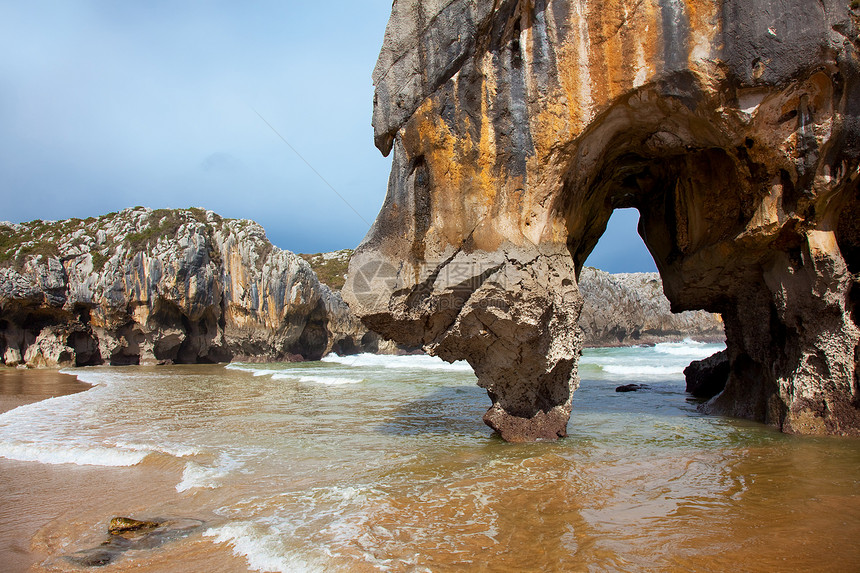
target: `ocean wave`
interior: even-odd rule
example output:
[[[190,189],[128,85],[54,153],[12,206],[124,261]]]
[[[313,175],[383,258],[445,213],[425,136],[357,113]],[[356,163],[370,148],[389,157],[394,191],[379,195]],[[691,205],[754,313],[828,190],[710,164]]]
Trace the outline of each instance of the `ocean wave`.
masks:
[[[269,572],[288,573],[317,572],[326,570],[322,567],[312,565],[305,560],[291,553],[283,544],[283,536],[281,532],[272,526],[247,521],[232,523],[207,529],[202,535],[214,538],[214,543],[226,543],[232,547],[234,555],[244,557],[252,570]]]
[[[122,376],[117,375],[116,371],[112,371],[99,367],[95,368],[65,368],[60,370],[59,373],[74,376],[81,382],[95,386],[100,386],[115,384],[122,380]]]
[[[695,359],[705,358],[724,348],[724,345],[705,343],[687,339],[682,342],[674,343],[659,343],[654,346],[654,350],[656,353]]]
[[[71,464],[92,466],[125,467],[137,465],[149,454],[154,453],[150,450],[128,450],[116,448],[93,446],[95,447],[73,446],[66,444],[0,443],[0,457],[20,461],[37,462],[54,465],[61,464]]]
[[[299,381],[305,383],[314,383],[328,385],[347,385],[360,383],[364,381],[362,378],[354,378],[330,376],[313,375],[311,376],[303,376],[299,377]]]
[[[170,444],[145,444],[133,443],[122,441],[113,441],[112,444],[118,448],[125,450],[146,452],[149,453],[161,453],[178,458],[190,457],[201,454],[200,449],[186,446]]]
[[[448,363],[437,357],[426,355],[388,355],[362,354],[346,356],[331,354],[321,359],[325,362],[334,363],[352,367],[364,367],[394,369],[440,370],[446,371],[473,372],[472,368],[467,362],[463,361]]]
[[[606,373],[633,378],[637,376],[654,376],[682,374],[686,365],[678,366],[653,366],[637,364],[631,365],[626,365],[608,364],[602,366],[602,370]]]
[[[221,453],[218,457],[213,465],[209,466],[199,464],[193,461],[189,461],[184,468],[181,481],[175,487],[177,492],[181,492],[196,488],[204,488],[213,489],[221,486],[221,480],[244,465],[243,463],[226,454]]]
[[[249,373],[256,377],[274,374],[283,371],[278,369],[262,367],[259,365],[255,365],[240,363],[232,363],[225,366],[225,369],[239,371]]]

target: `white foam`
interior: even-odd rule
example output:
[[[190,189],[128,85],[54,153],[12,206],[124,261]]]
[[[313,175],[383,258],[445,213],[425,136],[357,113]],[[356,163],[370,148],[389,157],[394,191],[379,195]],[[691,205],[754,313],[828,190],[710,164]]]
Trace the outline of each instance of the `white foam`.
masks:
[[[696,359],[705,358],[724,348],[724,345],[709,344],[688,339],[679,343],[659,343],[655,345],[654,351],[660,354],[665,354],[687,358]]]
[[[272,375],[272,380],[295,380],[302,383],[313,383],[327,385],[342,385],[355,384],[363,382],[365,378],[346,377],[327,374],[302,375],[301,371],[294,371],[290,372],[280,372]]]
[[[256,377],[274,374],[281,371],[270,368],[263,368],[257,365],[251,365],[239,363],[232,363],[225,366],[225,369],[246,372],[251,374]]]
[[[31,461],[49,464],[69,464],[116,467],[124,467],[136,465],[153,452],[148,450],[139,450],[131,451],[117,448],[72,446],[65,444],[42,444],[0,443],[0,457],[21,461]]]
[[[322,358],[322,362],[337,363],[352,367],[369,367],[376,368],[399,369],[441,370],[448,371],[473,372],[472,368],[467,362],[463,361],[448,363],[437,357],[426,355],[407,355],[403,356],[395,355],[362,354],[346,356],[339,356],[334,353]]]
[[[614,374],[622,376],[627,376],[632,378],[636,376],[654,376],[665,375],[682,374],[685,366],[663,366],[631,365],[629,366],[612,364],[602,366],[603,371],[610,374]]]
[[[226,454],[221,453],[213,465],[209,466],[202,465],[192,461],[188,462],[183,471],[182,479],[176,486],[176,491],[181,492],[196,488],[206,488],[213,489],[219,487],[223,478],[232,473],[244,464]]]
[[[298,374],[286,372],[282,372],[280,373],[272,373],[272,380],[294,380],[299,378]]]
[[[74,376],[80,381],[95,386],[116,384],[122,381],[122,377],[111,371],[85,368],[82,369],[77,368],[73,369],[61,369],[59,373]]]
[[[283,534],[273,527],[251,522],[235,522],[225,525],[208,529],[202,534],[207,537],[213,537],[215,543],[226,543],[232,546],[234,555],[245,557],[251,570],[282,573],[294,573],[325,571],[322,567],[312,565],[305,560],[291,553],[282,543]]]
[[[125,450],[138,451],[144,451],[148,453],[158,452],[179,458],[195,456],[200,454],[200,450],[196,448],[186,446],[170,444],[155,444],[157,445],[133,443],[122,441],[113,441],[112,444],[117,447]]]
[[[337,377],[325,376],[301,376],[298,381],[305,383],[314,383],[328,385],[343,385],[356,384],[364,381],[360,378]]]

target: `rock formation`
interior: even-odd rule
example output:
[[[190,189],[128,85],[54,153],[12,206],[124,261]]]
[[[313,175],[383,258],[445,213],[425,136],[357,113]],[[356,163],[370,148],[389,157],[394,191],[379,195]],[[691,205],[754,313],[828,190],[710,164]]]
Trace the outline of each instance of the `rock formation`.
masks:
[[[620,273],[612,274],[590,267],[584,267],[577,282],[583,298],[583,309],[578,323],[583,332],[583,342],[586,347],[601,347],[647,345],[691,339],[706,342],[724,342],[725,338],[721,317],[704,311],[690,311],[672,313],[658,273]],[[355,251],[347,249],[326,253],[299,255],[308,261],[322,283],[339,293],[345,281],[349,262]],[[350,326],[342,325],[339,332],[356,331],[355,339],[360,338],[361,323],[353,313],[344,311],[335,313],[341,321],[349,321]],[[418,349],[396,348],[390,340],[379,343],[386,352],[413,351]]]
[[[131,209],[94,219],[0,225],[0,357],[6,365],[25,364],[31,366],[219,362],[233,359],[262,360],[316,359],[331,351],[348,352],[376,350],[380,337],[365,330],[336,293],[320,283],[308,264],[295,254],[271,246],[262,228],[252,221],[223,219],[211,211]]]
[[[706,342],[723,342],[725,338],[722,322],[719,316],[703,311],[689,311],[673,314],[664,293],[658,273],[626,273],[612,274],[589,267],[584,267],[579,275],[578,286],[583,298],[583,306],[578,325],[582,328],[584,345],[590,347],[645,345],[690,339]]]
[[[702,360],[693,361],[684,371],[686,382],[686,391],[696,398],[709,399],[723,391],[727,382],[730,372],[730,365],[727,351],[723,350]]]
[[[323,253],[309,254],[300,254],[311,266],[321,283],[325,284],[334,291],[340,292],[345,282],[349,262],[355,251],[348,249],[341,250]]]
[[[756,419],[794,433],[860,434],[857,313],[860,265],[860,45],[858,6],[845,0],[738,0],[731,2],[663,0],[496,0],[492,2],[395,0],[376,70],[373,122],[377,147],[394,155],[387,196],[379,217],[352,260],[343,296],[369,327],[402,343],[418,345],[448,360],[468,359],[493,402],[484,420],[507,440],[553,439],[566,434],[582,340],[575,327],[583,305],[577,277],[615,208],[636,207],[640,214],[639,232],[655,260],[674,311],[703,309],[723,315],[731,371],[725,390],[706,405],[708,411]]]

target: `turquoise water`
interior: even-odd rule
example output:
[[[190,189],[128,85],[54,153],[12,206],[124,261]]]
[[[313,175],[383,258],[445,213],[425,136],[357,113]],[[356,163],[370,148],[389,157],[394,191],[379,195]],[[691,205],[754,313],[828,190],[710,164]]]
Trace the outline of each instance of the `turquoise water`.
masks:
[[[138,467],[141,473],[166,468],[175,474],[174,497],[146,501],[144,513],[202,518],[207,523],[200,535],[167,548],[181,564],[183,551],[208,542],[240,555],[250,570],[267,571],[607,571],[695,570],[699,571],[750,570],[856,570],[860,529],[860,443],[854,440],[792,438],[755,424],[700,415],[684,393],[682,370],[690,360],[709,355],[723,347],[689,342],[645,348],[591,349],[584,353],[568,438],[555,443],[513,445],[502,442],[480,420],[489,403],[467,364],[448,364],[427,356],[394,357],[365,355],[298,364],[75,369],[80,379],[97,385],[91,390],[26,406],[0,416],[0,457],[51,464],[87,464]],[[634,393],[615,393],[617,384],[646,383],[650,389]],[[146,564],[129,555],[123,567]],[[75,532],[70,532],[67,547],[75,548]]]

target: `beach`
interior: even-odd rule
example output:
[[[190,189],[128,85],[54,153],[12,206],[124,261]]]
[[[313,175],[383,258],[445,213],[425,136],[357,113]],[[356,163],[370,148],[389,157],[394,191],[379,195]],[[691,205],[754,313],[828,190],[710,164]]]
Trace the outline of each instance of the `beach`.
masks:
[[[507,444],[494,435],[479,419],[488,402],[467,364],[448,364],[427,356],[331,356],[320,362],[77,369],[75,375],[94,386],[88,391],[44,401],[0,415],[0,513],[0,557],[11,571],[82,571],[72,560],[104,543],[110,518],[120,515],[143,520],[194,520],[200,527],[153,547],[124,552],[98,571],[501,571],[699,571],[850,570],[860,557],[854,540],[860,533],[860,449],[857,440],[787,436],[758,424],[702,415],[683,392],[682,368],[691,358],[715,351],[714,345],[688,342],[637,348],[587,350],[580,364],[582,384],[576,394],[568,438],[554,443]],[[637,393],[615,393],[615,386],[633,382],[647,386]]]
[[[178,472],[155,461],[131,467],[111,467],[69,464],[48,464],[11,460],[0,457],[0,558],[5,572],[32,571],[56,571],[76,568],[50,557],[65,552],[66,537],[73,535],[96,546],[106,538],[109,519],[116,515],[134,515],[177,495],[174,487]],[[0,369],[0,413],[49,398],[73,394],[93,388],[72,375],[53,370]],[[168,550],[142,560],[152,571],[176,571],[203,570],[215,572],[241,571],[247,569],[244,560],[232,556],[228,548],[220,548],[207,540],[200,543],[199,551],[185,549],[182,560],[174,563]],[[142,561],[136,561],[132,567],[138,568]]]
[[[0,367],[0,414],[19,406],[40,401],[47,398],[77,393],[89,389],[90,385],[79,381],[75,376],[61,373],[57,370],[53,369],[40,370],[36,369],[23,369]]]

